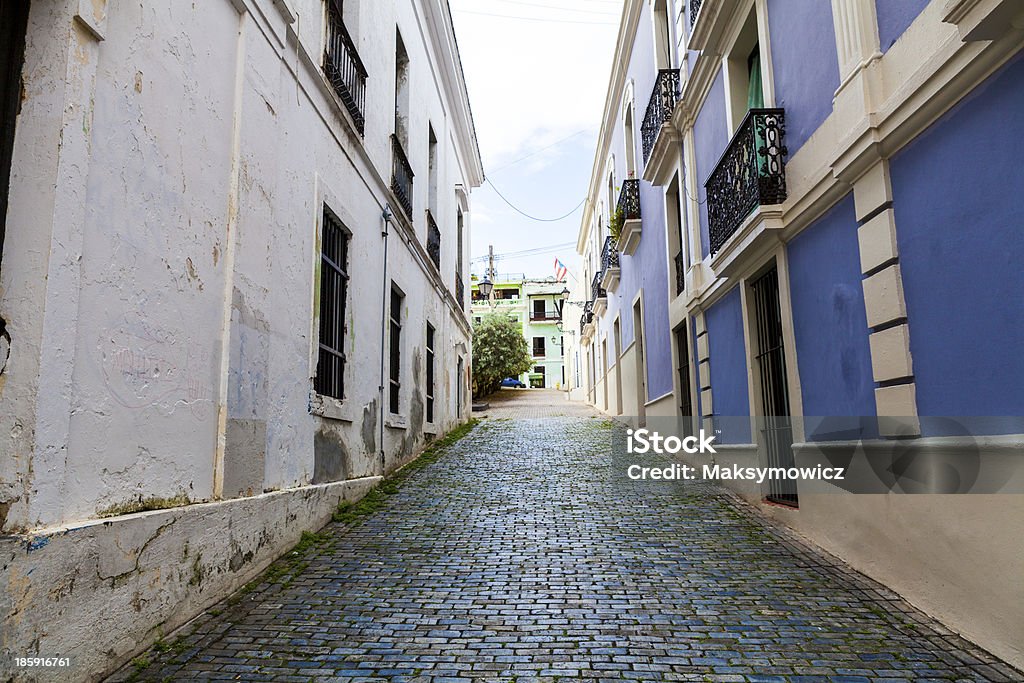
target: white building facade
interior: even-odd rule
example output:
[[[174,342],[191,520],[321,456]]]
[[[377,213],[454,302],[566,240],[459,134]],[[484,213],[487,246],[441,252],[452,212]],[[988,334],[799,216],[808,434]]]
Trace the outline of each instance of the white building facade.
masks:
[[[10,180],[0,267],[0,312],[5,330],[0,350],[0,520],[3,526],[3,644],[12,653],[74,656],[84,675],[97,677],[247,581],[307,531],[325,523],[340,500],[356,498],[469,415],[470,323],[466,312],[471,190],[482,182],[483,172],[449,9],[445,0],[214,0],[210,2],[118,4],[35,1],[4,30],[22,21],[21,83],[5,83],[5,96],[20,88],[18,115],[3,120]]]

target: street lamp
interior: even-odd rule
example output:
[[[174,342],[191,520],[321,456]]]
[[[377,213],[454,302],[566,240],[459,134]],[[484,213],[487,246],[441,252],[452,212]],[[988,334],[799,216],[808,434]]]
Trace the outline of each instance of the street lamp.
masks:
[[[563,309],[566,302],[570,294],[569,288],[564,288],[561,293],[559,298],[554,300],[554,304],[556,308],[556,312],[560,321],[563,316]]]
[[[478,290],[481,296],[488,300],[493,289],[493,284],[486,276],[478,285]]]

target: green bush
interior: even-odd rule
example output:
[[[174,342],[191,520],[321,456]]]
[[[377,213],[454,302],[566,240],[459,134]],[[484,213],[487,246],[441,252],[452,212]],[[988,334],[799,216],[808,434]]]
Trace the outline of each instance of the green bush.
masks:
[[[473,326],[473,357],[472,366],[476,397],[487,396],[500,388],[501,381],[508,377],[516,377],[532,368],[532,363],[526,340],[523,336],[520,325],[505,314],[491,313]]]

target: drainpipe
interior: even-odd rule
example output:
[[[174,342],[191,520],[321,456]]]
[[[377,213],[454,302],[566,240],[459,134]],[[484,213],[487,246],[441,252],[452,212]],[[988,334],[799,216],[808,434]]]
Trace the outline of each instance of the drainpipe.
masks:
[[[385,430],[384,420],[385,416],[385,357],[386,337],[389,326],[388,321],[388,302],[389,286],[387,265],[388,261],[388,243],[389,229],[392,218],[392,212],[389,205],[385,204],[382,215],[383,223],[382,236],[384,241],[383,248],[382,281],[382,318],[380,350],[379,405],[379,451],[382,475],[384,474],[385,464],[384,436]]]

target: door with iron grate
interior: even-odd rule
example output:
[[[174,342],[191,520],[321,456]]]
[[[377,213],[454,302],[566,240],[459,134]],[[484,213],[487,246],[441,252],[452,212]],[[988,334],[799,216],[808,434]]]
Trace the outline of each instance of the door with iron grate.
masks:
[[[761,414],[760,423],[761,443],[766,452],[768,467],[790,468],[795,466],[792,444],[792,428],[788,395],[788,387],[779,296],[778,270],[774,267],[751,283],[756,339],[756,364],[760,381]],[[796,481],[787,479],[769,478],[766,482],[768,489],[765,497],[771,501],[796,507],[798,503]]]

